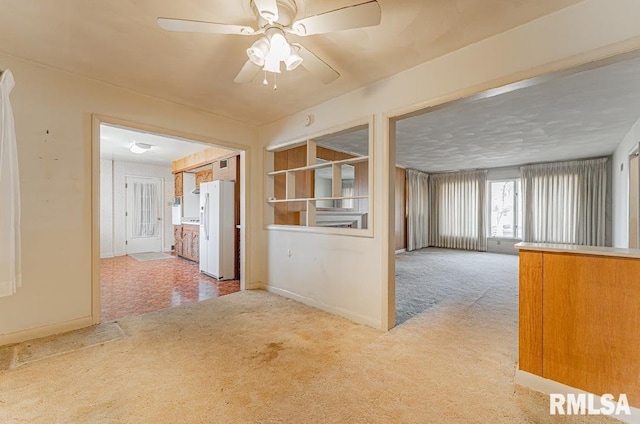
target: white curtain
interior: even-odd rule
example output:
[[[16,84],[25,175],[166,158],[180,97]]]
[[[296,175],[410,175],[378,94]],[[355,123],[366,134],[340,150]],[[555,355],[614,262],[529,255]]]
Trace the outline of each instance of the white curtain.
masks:
[[[9,296],[15,294],[17,288],[21,286],[21,243],[20,220],[20,191],[18,165],[17,143],[12,109],[9,96],[15,84],[12,73],[6,69],[0,76],[0,296]]]
[[[159,235],[158,206],[158,185],[154,183],[134,182],[133,185],[133,229],[133,237],[152,237]]]
[[[406,175],[408,186],[408,193],[407,204],[408,208],[407,221],[407,250],[411,251],[423,248],[428,246],[428,230],[429,202],[428,189],[429,191],[428,181],[429,175],[420,171],[412,170],[407,170]]]
[[[439,174],[430,174],[429,179],[430,213],[429,224],[429,245],[438,247],[485,251],[487,247],[486,220],[486,202],[487,170],[482,170]]]
[[[602,159],[538,164],[521,167],[523,187],[524,231],[524,241],[531,242],[556,243],[601,246],[605,245],[605,226],[607,171],[607,158]]]
[[[355,196],[354,179],[349,179],[345,180],[342,180],[342,191],[341,195],[344,197],[351,197]],[[353,209],[355,205],[354,199],[343,199],[337,202],[340,204],[337,207],[348,209]]]

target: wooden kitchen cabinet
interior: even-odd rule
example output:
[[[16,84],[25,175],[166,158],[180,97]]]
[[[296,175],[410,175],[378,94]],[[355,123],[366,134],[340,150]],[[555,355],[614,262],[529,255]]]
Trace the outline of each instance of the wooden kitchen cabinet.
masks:
[[[192,225],[186,224],[181,226],[182,228],[181,248],[182,252],[179,256],[194,261],[199,262],[199,225]],[[176,247],[178,242],[176,239]]]
[[[213,177],[212,169],[208,169],[206,170],[200,171],[196,173],[196,188],[199,188],[201,183],[206,182],[210,182],[214,180]]]
[[[183,244],[182,225],[175,225],[174,228],[174,250],[177,256],[183,256]]]
[[[180,173],[176,173],[174,176],[174,196],[177,197],[182,197],[183,195],[183,174],[181,171]]]

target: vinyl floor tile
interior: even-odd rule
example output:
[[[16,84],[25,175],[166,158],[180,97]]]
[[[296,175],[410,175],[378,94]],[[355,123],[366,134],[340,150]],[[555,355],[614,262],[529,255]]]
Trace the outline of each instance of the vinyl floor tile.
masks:
[[[154,260],[140,262],[128,256],[120,256],[112,258],[101,259],[100,281],[101,285],[101,317],[103,322],[147,313],[176,306],[188,304],[240,291],[240,284],[239,280],[220,281],[199,272],[197,263],[178,257],[170,259]]]

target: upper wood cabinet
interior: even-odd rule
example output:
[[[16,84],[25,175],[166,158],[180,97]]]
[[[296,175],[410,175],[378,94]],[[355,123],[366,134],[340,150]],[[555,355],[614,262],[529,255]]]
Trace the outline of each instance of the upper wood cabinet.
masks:
[[[201,183],[206,182],[210,182],[214,180],[213,175],[212,169],[205,169],[207,170],[200,171],[196,173],[196,188],[199,188]]]
[[[174,195],[175,197],[179,197],[183,196],[183,174],[181,171],[180,173],[176,173],[174,177]]]

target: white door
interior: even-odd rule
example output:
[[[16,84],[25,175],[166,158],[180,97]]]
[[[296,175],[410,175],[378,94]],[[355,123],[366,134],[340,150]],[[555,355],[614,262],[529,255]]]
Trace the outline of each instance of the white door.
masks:
[[[162,178],[125,177],[126,187],[126,253],[162,252],[162,230],[163,226],[162,215],[163,194],[162,187]]]

